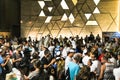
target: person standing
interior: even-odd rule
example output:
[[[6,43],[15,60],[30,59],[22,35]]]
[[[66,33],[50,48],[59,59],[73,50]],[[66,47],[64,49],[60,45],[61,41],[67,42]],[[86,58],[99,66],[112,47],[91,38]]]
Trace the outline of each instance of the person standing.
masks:
[[[110,62],[108,62],[108,58],[109,57],[105,56],[101,58],[101,62],[104,64],[101,66],[100,75],[98,78],[98,80],[102,80],[100,79],[105,80],[114,80],[113,72],[114,66],[114,64]]]
[[[76,76],[77,76],[80,70],[79,62],[80,60],[80,55],[78,54],[74,54],[73,58],[73,62],[72,60],[68,65],[69,72],[70,76],[70,80],[76,80]]]

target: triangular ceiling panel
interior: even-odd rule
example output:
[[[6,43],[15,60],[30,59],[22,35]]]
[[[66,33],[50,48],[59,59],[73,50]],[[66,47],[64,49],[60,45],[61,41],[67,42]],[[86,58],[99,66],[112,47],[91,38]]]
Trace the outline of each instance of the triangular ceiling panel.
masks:
[[[44,34],[42,33],[45,31],[46,27],[45,23],[43,26],[41,26],[38,33]]]
[[[51,1],[43,1],[45,2],[45,6],[50,7],[54,6],[53,2]]]
[[[82,8],[83,4],[77,4],[76,7],[79,12]]]
[[[81,30],[79,34],[80,36],[85,37],[87,34],[89,37],[90,31],[85,28]]]
[[[64,27],[68,28],[72,26],[69,20],[67,20],[64,25]]]
[[[51,33],[49,31],[46,27],[42,35],[43,36],[45,36]]]
[[[57,9],[53,12],[54,17],[55,16],[59,16],[59,13]]]
[[[31,13],[33,15],[38,15],[39,14],[41,9],[40,8],[38,2],[36,1],[37,2],[33,2],[31,5],[32,8],[30,9],[32,10]]]
[[[74,5],[72,1],[73,0],[64,0],[66,1],[70,11],[72,11],[74,7]]]
[[[67,22],[57,21],[57,25],[58,23],[60,30],[63,26],[64,28],[64,24]]]
[[[64,11],[62,7],[61,6],[60,4],[57,8],[57,9],[59,13],[59,15],[63,15],[64,13]]]
[[[54,26],[56,21],[51,21],[52,26]]]
[[[99,8],[98,10],[97,6],[93,12],[95,15],[95,13],[98,14],[100,13]]]
[[[95,18],[93,14],[92,14],[89,19],[90,20],[95,20]]]
[[[68,37],[73,36],[71,32],[70,33],[70,29],[66,28],[64,28],[60,31],[59,36],[62,35],[63,35],[64,38],[65,36]]]
[[[110,26],[107,31],[115,31],[115,32],[119,30],[119,27],[117,27],[116,23],[113,22]]]
[[[70,30],[73,35],[74,36],[79,35],[79,31],[80,32],[82,28],[70,28]]]
[[[87,4],[88,3],[85,3],[82,8],[82,11],[85,13],[92,13],[92,12]]]
[[[57,37],[60,30],[51,30],[51,33],[53,37]]]
[[[48,26],[47,26],[49,30],[52,30],[53,26],[52,22],[51,24],[50,22]]]
[[[102,31],[107,31],[107,30],[109,26],[112,22],[113,20],[109,14],[99,14],[95,15],[97,21],[101,27],[102,29]],[[107,20],[104,20],[105,19]],[[108,26],[108,24],[109,24],[109,25]]]
[[[59,30],[60,29],[57,23],[55,23],[52,29],[53,30]]]
[[[76,17],[79,11],[76,11],[78,10],[74,7],[71,13],[72,13],[74,17]]]
[[[84,22],[88,22],[87,21],[85,14],[85,13],[82,12],[84,11],[80,11],[79,14],[81,18]]]
[[[74,5],[75,7],[76,5],[78,1],[79,0],[72,0],[72,1]]]
[[[97,6],[100,1],[101,0],[99,0],[92,0],[94,1]]]
[[[88,7],[91,11],[92,13],[96,7],[97,7],[93,0],[87,0],[87,3],[86,3]]]
[[[55,7],[58,7],[60,5],[61,1],[62,0],[59,0],[55,1],[57,0],[52,0]]]
[[[86,13],[85,15],[87,19],[88,21],[91,16],[91,13]]]
[[[67,2],[64,0],[62,0],[60,4],[62,7],[62,8],[66,10],[69,9]]]
[[[69,17],[71,13],[70,10],[65,10],[65,12],[67,16],[68,17]]]
[[[81,17],[80,15],[77,15],[73,24],[73,26],[79,27],[83,27],[84,26],[84,22]]]

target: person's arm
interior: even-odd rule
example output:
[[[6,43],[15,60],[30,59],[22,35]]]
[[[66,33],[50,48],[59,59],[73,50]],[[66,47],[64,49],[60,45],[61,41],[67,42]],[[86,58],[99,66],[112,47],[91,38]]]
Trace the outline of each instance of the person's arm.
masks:
[[[14,59],[15,58],[12,59],[13,63],[16,62],[18,62],[22,60],[22,58]]]
[[[52,60],[48,65],[44,64],[44,68],[47,68],[51,65],[57,60],[53,59]]]
[[[7,64],[10,59],[9,57],[7,58],[6,58],[5,62],[0,65],[3,67]]]
[[[100,76],[99,75],[98,80],[101,80],[103,78],[104,72],[106,67],[104,63],[101,67]]]
[[[29,78],[25,75],[24,74],[24,79],[27,80],[29,80]]]

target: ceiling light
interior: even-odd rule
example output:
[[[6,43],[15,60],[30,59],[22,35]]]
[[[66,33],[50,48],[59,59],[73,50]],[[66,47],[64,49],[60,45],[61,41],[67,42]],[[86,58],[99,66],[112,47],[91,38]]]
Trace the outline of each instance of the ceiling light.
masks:
[[[45,4],[45,2],[43,1],[38,1],[39,4],[42,9],[44,8]]]
[[[87,21],[86,25],[94,25],[94,26],[99,24],[95,21]]]
[[[39,15],[40,16],[45,16],[44,12],[42,11],[44,10],[42,10]]]
[[[72,0],[74,5],[78,4],[77,3],[77,0]]]
[[[51,12],[53,8],[54,7],[48,7],[49,12]]]
[[[87,19],[87,21],[90,17],[91,15],[92,14],[89,13],[85,14],[85,15]]]
[[[46,20],[45,19],[45,23],[49,23],[52,18],[52,16],[48,16]]]
[[[61,3],[62,8],[65,9],[69,9],[67,4],[66,4],[65,0],[62,0]]]
[[[96,7],[93,13],[100,13],[99,9]]]
[[[74,18],[73,14],[71,13],[69,17],[70,22],[73,23],[75,19]]]
[[[98,5],[98,3],[101,1],[99,0],[94,0],[95,4]]]
[[[66,21],[68,18],[66,14],[64,12],[64,16],[63,14],[61,21]]]

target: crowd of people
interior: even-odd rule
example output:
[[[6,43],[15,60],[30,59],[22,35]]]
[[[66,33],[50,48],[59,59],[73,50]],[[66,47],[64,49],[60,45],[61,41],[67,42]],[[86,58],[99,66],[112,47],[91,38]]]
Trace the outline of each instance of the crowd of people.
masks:
[[[28,39],[24,38],[8,38],[8,37],[0,39],[0,80],[120,80],[120,40],[119,38],[115,38],[104,41],[102,41],[102,39],[99,35],[99,34],[95,37],[91,31],[90,35],[86,35],[86,37],[85,38],[77,36],[72,37],[64,37],[64,39],[61,35],[59,38],[53,38],[49,35],[42,37],[38,42],[37,38],[36,40],[32,40],[30,36]]]

